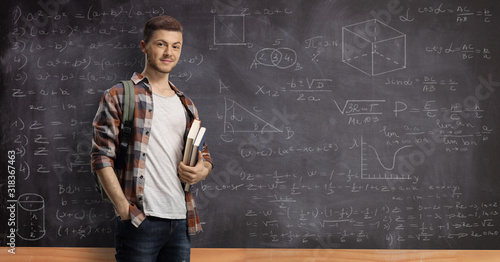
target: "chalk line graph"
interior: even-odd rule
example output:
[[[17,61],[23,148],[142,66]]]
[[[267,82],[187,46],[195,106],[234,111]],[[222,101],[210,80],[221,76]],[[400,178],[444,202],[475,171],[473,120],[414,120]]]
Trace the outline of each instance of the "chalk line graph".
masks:
[[[397,149],[392,156],[391,164],[384,164],[380,155],[376,148],[368,144],[364,141],[363,136],[361,136],[360,143],[360,169],[361,179],[413,179],[407,174],[401,174],[397,172],[396,168],[398,156],[404,149],[413,147],[413,145],[405,145]],[[375,157],[370,157],[370,153],[373,153]],[[370,149],[371,151],[367,150]]]

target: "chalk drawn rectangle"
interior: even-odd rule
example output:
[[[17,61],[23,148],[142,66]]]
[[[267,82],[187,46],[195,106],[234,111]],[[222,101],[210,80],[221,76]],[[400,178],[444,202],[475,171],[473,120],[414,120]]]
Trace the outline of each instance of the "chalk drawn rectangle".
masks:
[[[245,34],[245,19],[244,15],[219,15],[214,17],[214,45],[246,45]]]

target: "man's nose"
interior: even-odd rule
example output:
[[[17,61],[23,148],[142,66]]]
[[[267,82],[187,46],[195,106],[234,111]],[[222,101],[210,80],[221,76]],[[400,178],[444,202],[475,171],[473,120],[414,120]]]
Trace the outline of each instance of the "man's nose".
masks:
[[[164,53],[164,55],[169,56],[172,54],[172,48],[170,47],[166,47]]]

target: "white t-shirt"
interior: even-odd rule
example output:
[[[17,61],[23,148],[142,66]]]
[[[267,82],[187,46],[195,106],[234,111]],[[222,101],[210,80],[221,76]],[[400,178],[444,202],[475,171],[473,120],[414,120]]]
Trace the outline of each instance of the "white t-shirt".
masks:
[[[148,157],[145,167],[144,211],[147,216],[151,216],[169,219],[185,219],[187,211],[184,192],[177,173],[177,167],[182,158],[182,150],[184,146],[184,135],[186,124],[185,110],[178,96],[166,97],[153,93],[153,101],[154,111],[152,123],[152,128],[148,145]]]

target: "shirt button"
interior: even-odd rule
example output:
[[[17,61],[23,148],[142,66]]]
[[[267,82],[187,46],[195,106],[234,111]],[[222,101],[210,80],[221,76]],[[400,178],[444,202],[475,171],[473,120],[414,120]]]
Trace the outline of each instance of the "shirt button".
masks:
[[[143,175],[142,176],[141,174],[140,179],[143,179]]]
[[[147,130],[146,135],[149,135],[151,133],[148,131]]]

